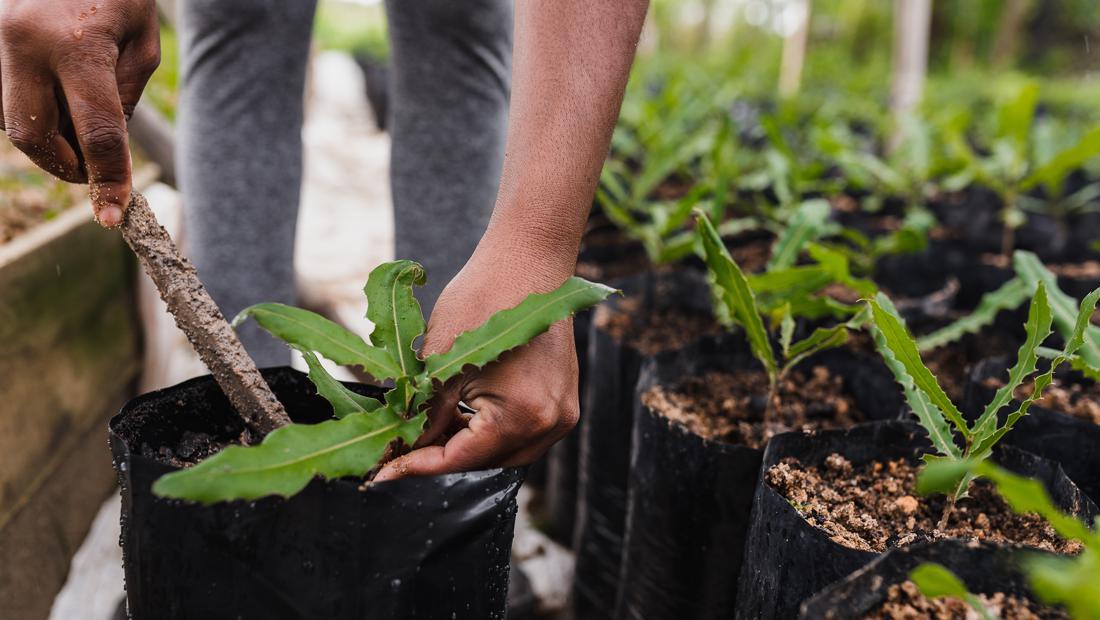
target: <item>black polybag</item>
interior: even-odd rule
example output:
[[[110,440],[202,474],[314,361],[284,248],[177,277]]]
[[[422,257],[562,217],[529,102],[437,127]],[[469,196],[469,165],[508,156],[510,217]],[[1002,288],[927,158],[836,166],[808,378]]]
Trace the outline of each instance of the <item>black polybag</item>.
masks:
[[[392,481],[360,489],[361,480],[314,481],[295,497],[225,502],[207,506],[155,497],[150,490],[157,477],[176,469],[157,453],[165,446],[174,449],[191,433],[208,433],[224,441],[234,441],[244,426],[212,378],[203,377],[131,400],[110,423],[110,442],[122,489],[122,535],[129,616],[136,619],[208,618],[504,618],[510,558],[517,495],[524,471],[516,468]],[[306,376],[288,368],[264,370],[264,376],[295,422],[314,423],[331,417],[331,407],[318,396]],[[354,390],[376,397],[381,392],[371,386],[351,385]]]
[[[643,406],[639,397],[655,385],[673,387],[690,377],[700,377],[710,372],[763,371],[758,361],[751,355],[742,333],[705,338],[681,350],[656,355],[643,365],[637,389],[626,528],[617,611],[617,618],[645,619],[714,618],[733,616],[736,599],[735,583],[741,567],[745,539],[763,450],[705,439]],[[807,372],[820,365],[843,380],[843,389],[869,419],[897,419],[902,411],[902,398],[891,374],[879,358],[839,348],[806,359],[798,368]]]
[[[909,572],[925,562],[939,564],[950,570],[961,579],[971,593],[991,595],[1001,593],[1022,598],[1032,598],[1026,579],[1019,568],[1022,555],[1044,553],[1033,549],[1022,551],[1022,547],[947,539],[933,542],[924,542],[889,550],[858,571],[831,585],[804,603],[799,617],[803,620],[828,620],[844,618],[857,618],[875,611],[886,601],[890,587],[907,581]]]
[[[631,346],[619,342],[594,323],[589,332],[588,371],[581,421],[577,519],[574,534],[576,565],[573,593],[573,604],[576,617],[581,619],[610,617],[613,613],[617,594],[625,516],[635,389],[643,354]],[[673,307],[704,315],[711,313],[710,290],[702,274],[682,269],[674,272],[649,272],[612,282],[612,286],[625,292],[626,298],[641,299],[640,312]],[[620,299],[614,298],[605,304],[612,309],[619,307]]]
[[[743,565],[738,585],[737,618],[790,618],[796,615],[802,602],[826,586],[863,566],[880,554],[852,549],[834,542],[821,530],[806,522],[790,503],[768,484],[762,475],[757,483]],[[919,425],[910,422],[892,421],[859,425],[847,430],[823,431],[811,434],[789,433],[774,437],[766,447],[761,469],[761,473],[787,457],[794,457],[805,466],[821,465],[830,454],[839,453],[855,465],[903,457],[915,463],[930,447],[925,432]],[[993,459],[1007,469],[1037,479],[1044,484],[1057,507],[1091,522],[1097,508],[1070,480],[1056,463],[1004,445],[995,451]]]
[[[1100,425],[1045,407],[1033,404],[1029,409],[1029,413],[1018,421],[1011,432],[1005,436],[1005,443],[1059,463],[1071,480],[1094,501],[1100,500]],[[988,358],[978,363],[971,372],[966,392],[964,413],[975,418],[993,398],[997,389],[984,385],[985,380],[992,377],[1005,378],[1009,363],[1006,358]],[[1019,407],[1019,401],[1014,399],[997,413],[999,421],[1002,425],[1007,416]],[[1071,380],[1074,373],[1067,373],[1063,376]],[[1078,377],[1081,381],[1088,382],[1084,377]]]

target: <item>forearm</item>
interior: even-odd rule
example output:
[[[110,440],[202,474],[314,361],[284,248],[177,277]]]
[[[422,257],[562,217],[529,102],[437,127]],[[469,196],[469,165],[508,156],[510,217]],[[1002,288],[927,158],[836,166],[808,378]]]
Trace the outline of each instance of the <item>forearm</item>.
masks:
[[[507,144],[500,191],[489,228],[478,249],[519,269],[531,271],[551,287],[573,273],[580,241],[620,106],[648,0],[525,0],[516,4],[513,80]]]

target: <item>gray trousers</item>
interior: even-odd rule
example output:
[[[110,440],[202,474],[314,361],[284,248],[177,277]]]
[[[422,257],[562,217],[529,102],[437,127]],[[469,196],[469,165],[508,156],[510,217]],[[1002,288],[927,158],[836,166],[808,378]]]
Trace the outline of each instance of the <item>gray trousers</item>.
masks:
[[[315,0],[186,0],[182,3],[180,37],[183,82],[178,119],[178,177],[183,196],[188,252],[206,286],[228,318],[251,304],[266,301],[296,303],[293,262],[295,231],[302,177],[303,95]],[[425,311],[430,312],[440,292],[463,265],[483,233],[493,208],[503,160],[512,49],[512,0],[386,0],[392,49],[390,133],[392,137],[391,181],[395,213],[396,255],[424,263],[429,283],[417,293]],[[249,322],[240,331],[242,341],[261,367],[288,363],[288,349]]]

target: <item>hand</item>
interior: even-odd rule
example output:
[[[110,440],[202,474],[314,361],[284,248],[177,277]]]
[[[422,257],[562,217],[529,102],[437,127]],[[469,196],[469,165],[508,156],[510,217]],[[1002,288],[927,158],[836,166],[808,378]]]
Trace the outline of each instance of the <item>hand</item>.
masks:
[[[577,358],[571,319],[559,322],[525,346],[512,350],[480,371],[464,373],[443,387],[431,404],[429,427],[414,451],[390,462],[374,479],[378,482],[409,476],[434,475],[532,463],[574,427],[579,417]],[[515,261],[497,260],[479,252],[442,292],[430,319],[423,347],[425,355],[448,350],[457,335],[481,325],[493,312],[514,306],[531,293],[553,291],[564,279],[519,273]],[[460,399],[477,412],[472,417],[458,412]]]
[[[0,129],[4,129],[12,143],[40,167],[66,181],[77,183],[88,182],[96,217],[105,227],[119,226],[131,193],[131,165],[126,124],[161,56],[155,0],[0,0]]]

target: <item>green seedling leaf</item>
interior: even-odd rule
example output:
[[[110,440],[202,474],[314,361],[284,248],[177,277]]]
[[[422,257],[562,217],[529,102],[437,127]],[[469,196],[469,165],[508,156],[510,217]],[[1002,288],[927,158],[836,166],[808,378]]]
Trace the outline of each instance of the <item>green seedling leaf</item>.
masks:
[[[962,415],[921,360],[917,346],[887,297],[880,292],[874,299],[869,301],[876,332],[876,344],[880,338],[883,346],[879,347],[884,359],[903,388],[907,401],[917,415],[919,421],[929,433],[930,438],[937,450],[946,455],[958,455],[958,450],[951,439],[950,432],[944,433],[946,429],[943,418],[949,420],[964,438],[969,439],[970,431]],[[924,396],[917,396],[918,392]]]
[[[498,312],[481,326],[458,336],[449,351],[429,356],[424,363],[428,378],[442,383],[455,376],[468,366],[481,367],[497,358],[506,351],[525,344],[557,322],[568,317],[578,310],[595,305],[616,291],[601,284],[596,284],[578,277],[572,277],[556,290],[550,293],[531,295],[514,308]]]
[[[969,592],[966,586],[952,571],[937,563],[923,563],[909,573],[909,579],[915,583],[926,598],[953,597],[963,600],[986,620],[995,620],[994,616],[982,605],[978,597]]]
[[[385,350],[372,347],[353,332],[313,312],[276,303],[262,303],[247,308],[237,315],[233,322],[236,327],[250,316],[264,329],[293,347],[303,350],[314,351],[338,364],[359,366],[374,378],[381,380],[397,377],[401,374],[401,368]]]
[[[1018,275],[1031,287],[1035,287],[1039,280],[1043,281],[1049,297],[1054,321],[1058,331],[1067,340],[1076,327],[1078,302],[1058,287],[1056,275],[1047,269],[1034,253],[1018,250],[1013,254],[1013,263]],[[1094,369],[1100,369],[1100,327],[1086,324],[1082,337],[1082,343],[1079,354],[1084,363]]]
[[[400,373],[394,377],[409,377],[421,372],[423,365],[413,345],[415,340],[425,332],[425,323],[420,306],[413,293],[413,287],[425,283],[425,273],[422,266],[412,261],[400,260],[382,264],[373,270],[364,289],[368,302],[367,318],[376,326],[371,338],[374,345],[387,351],[400,368]]]
[[[1074,357],[1076,352],[1085,343],[1085,333],[1090,324],[1090,320],[1100,298],[1100,288],[1085,297],[1080,305],[1074,328],[1068,338],[1062,353],[1052,361],[1049,369],[1035,378],[1031,394],[1021,402],[1017,410],[1008,415],[1004,425],[991,432],[983,429],[979,442],[973,453],[979,457],[991,451],[994,445],[1007,434],[1022,417],[1026,415],[1031,405],[1042,396],[1043,391],[1053,382],[1053,377],[1059,366]],[[992,428],[989,423],[985,428]],[[993,409],[994,415],[998,409]]]
[[[790,349],[794,332],[796,325],[792,315],[790,303],[785,303],[780,310],[780,342],[785,359],[790,357]]]
[[[806,338],[796,343],[789,349],[784,366],[784,370],[789,370],[805,359],[822,351],[842,346],[848,341],[848,332],[849,326],[845,323],[828,328],[817,328]]]
[[[974,425],[974,438],[979,443],[995,431],[996,423],[996,413],[1011,400],[1016,389],[1035,371],[1038,360],[1037,350],[1051,333],[1052,315],[1044,283],[1040,281],[1037,286],[1029,310],[1028,318],[1025,324],[1026,339],[1018,351],[1016,364],[1010,369],[1008,379],[1003,387],[997,390],[992,400],[987,405]]]
[[[1028,286],[1021,278],[1017,277],[1007,282],[999,288],[983,295],[978,305],[972,313],[954,322],[918,339],[919,351],[926,352],[959,340],[966,334],[976,334],[985,327],[993,324],[997,315],[1002,311],[1017,308],[1028,299],[1035,286]]]
[[[382,403],[372,398],[354,392],[335,379],[324,369],[316,355],[311,351],[299,349],[305,360],[309,369],[308,377],[317,389],[319,395],[326,399],[332,405],[335,418],[341,418],[354,413],[369,413],[381,407]]]
[[[1043,184],[1052,198],[1056,198],[1062,194],[1064,182],[1068,175],[1090,159],[1100,155],[1100,126],[1091,129],[1074,145],[1057,153],[1044,164],[1038,167],[1021,182],[1021,189],[1026,192],[1039,184]]]
[[[756,303],[754,294],[744,274],[731,256],[711,222],[704,213],[696,210],[697,224],[697,231],[702,242],[705,261],[708,267],[708,275],[715,295],[724,307],[726,314],[744,327],[751,351],[764,367],[770,377],[775,377],[778,369],[771,343]]]
[[[801,203],[783,230],[773,246],[772,255],[767,266],[768,270],[787,268],[793,266],[806,243],[818,237],[824,229],[830,212],[830,207],[827,201],[820,199],[814,199]]]
[[[1032,589],[1042,602],[1052,605],[1060,605],[1068,611],[1071,617],[1077,620],[1100,620],[1100,580],[1096,579],[1100,572],[1100,550],[1094,545],[1075,558],[1055,557],[1037,554],[1028,554],[1022,562]]]
[[[370,413],[353,413],[342,418],[311,425],[292,424],[270,432],[261,445],[250,447],[230,446],[195,466],[165,475],[154,484],[153,491],[160,496],[209,503],[237,499],[250,500],[272,495],[289,497],[300,491],[317,475],[332,479],[348,476],[362,477],[379,463],[389,442],[399,439],[412,446],[422,431],[427,416],[423,413],[407,420],[391,410],[383,408]]]

